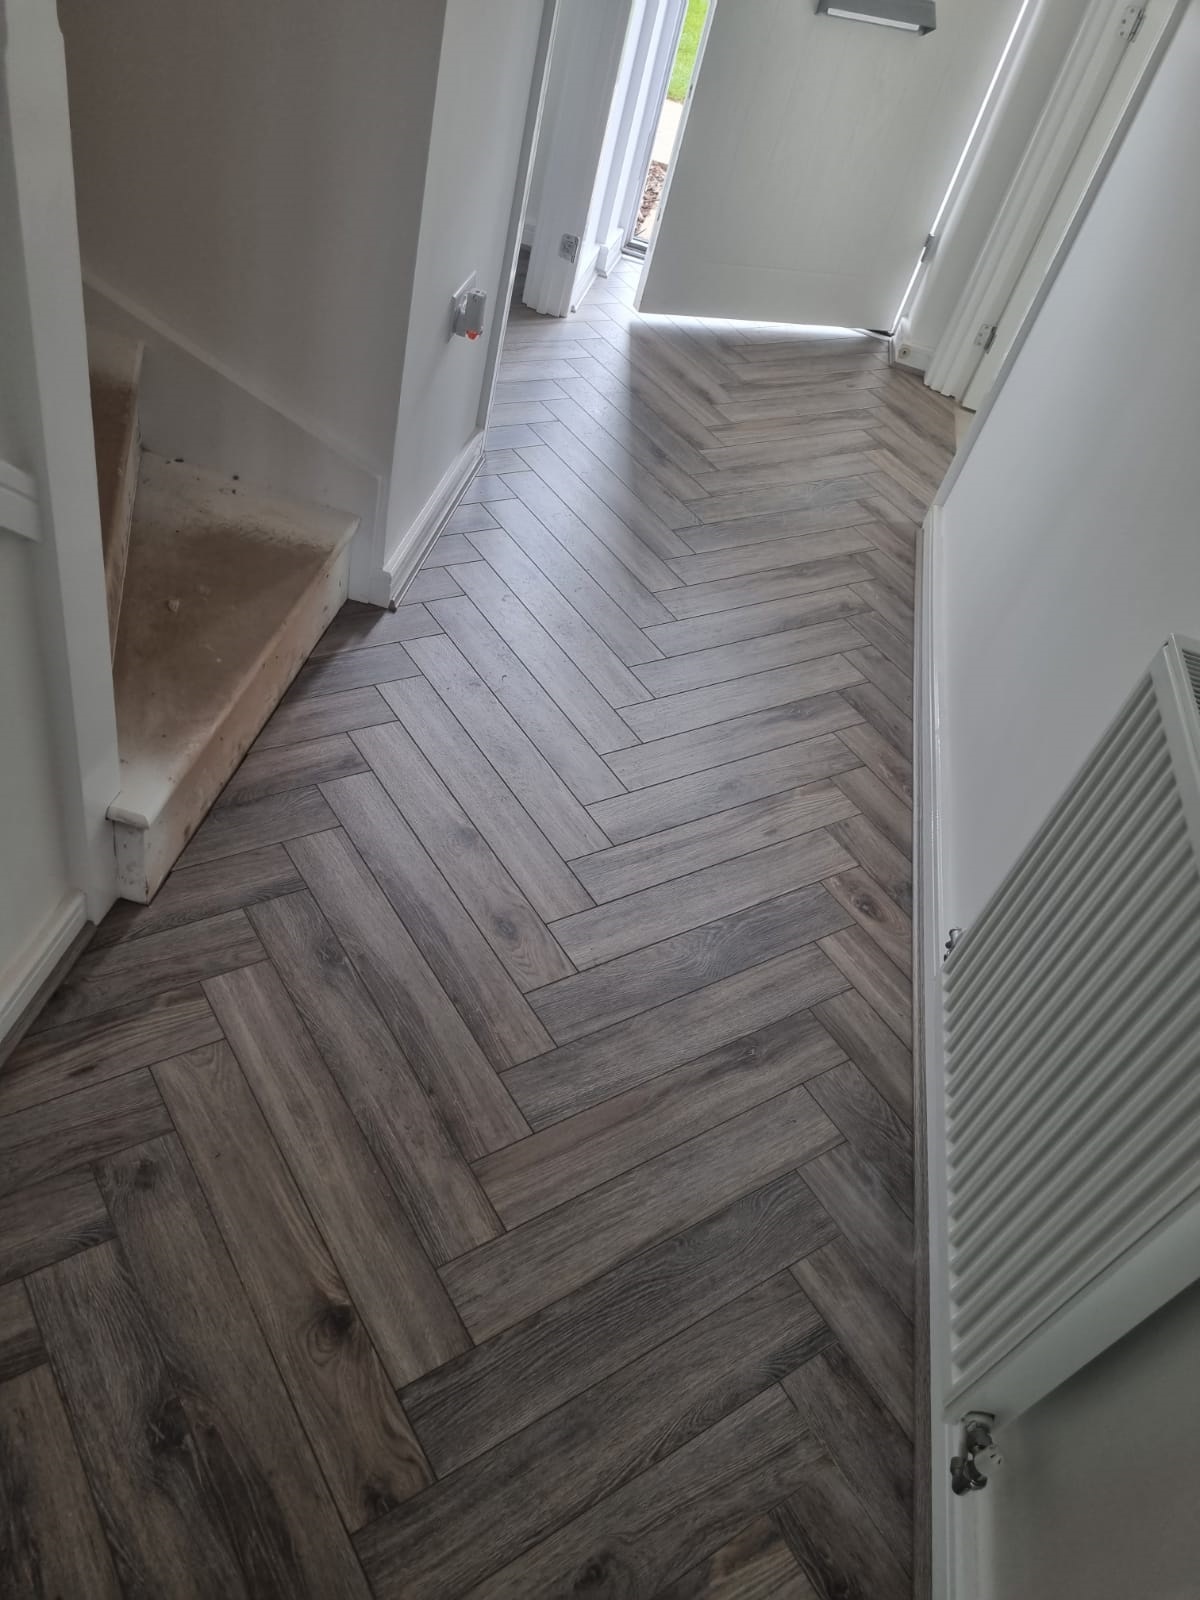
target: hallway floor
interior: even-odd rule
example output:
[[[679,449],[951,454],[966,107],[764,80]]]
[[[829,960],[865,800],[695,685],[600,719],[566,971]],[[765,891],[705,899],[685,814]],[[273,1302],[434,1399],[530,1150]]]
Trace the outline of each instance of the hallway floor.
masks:
[[[512,1600],[620,1596],[627,1600],[904,1600],[912,1586],[913,1313],[910,844],[912,593],[916,528],[953,448],[952,411],[865,336],[638,318],[626,264],[567,322],[513,315],[485,465],[394,614],[346,606],[150,907],[117,907],[0,1078],[0,1590],[15,1594]]]

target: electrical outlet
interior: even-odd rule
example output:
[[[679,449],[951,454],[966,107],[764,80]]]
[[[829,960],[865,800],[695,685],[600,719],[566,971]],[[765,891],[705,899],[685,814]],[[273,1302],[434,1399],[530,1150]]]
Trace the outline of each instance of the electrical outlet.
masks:
[[[576,261],[580,244],[579,236],[571,234],[564,234],[561,238],[559,253],[561,258],[572,263]]]

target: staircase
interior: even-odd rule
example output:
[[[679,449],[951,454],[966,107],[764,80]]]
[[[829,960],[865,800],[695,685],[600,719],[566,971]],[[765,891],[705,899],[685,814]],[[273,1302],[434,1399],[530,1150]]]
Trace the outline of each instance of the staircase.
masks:
[[[114,826],[120,894],[139,903],[149,901],[345,597],[350,543],[357,520],[324,507],[291,501],[192,464],[141,450],[137,402],[142,346],[111,333],[89,329],[89,361],[122,787],[107,813]]]

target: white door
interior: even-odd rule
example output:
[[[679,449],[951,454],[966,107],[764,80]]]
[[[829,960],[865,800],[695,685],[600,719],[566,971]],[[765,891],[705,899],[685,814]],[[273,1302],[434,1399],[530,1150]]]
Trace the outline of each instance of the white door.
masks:
[[[716,0],[642,285],[640,310],[673,314],[891,329],[912,272],[1021,6],[1019,0],[937,0],[937,28],[926,36],[816,13],[815,0]]]

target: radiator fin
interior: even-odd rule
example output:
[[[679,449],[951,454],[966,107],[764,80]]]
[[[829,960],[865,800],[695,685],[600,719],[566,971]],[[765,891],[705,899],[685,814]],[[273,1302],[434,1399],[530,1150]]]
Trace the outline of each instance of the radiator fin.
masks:
[[[1200,749],[1200,652],[1169,646],[1172,663],[1145,678],[944,969],[951,1365],[959,1391],[977,1381],[1082,1296],[1200,1189],[1200,871],[1190,818],[1200,814],[1193,761],[1181,760],[1180,748]]]

